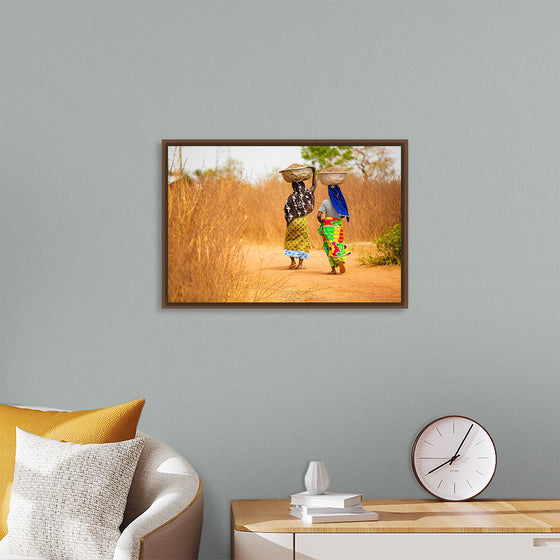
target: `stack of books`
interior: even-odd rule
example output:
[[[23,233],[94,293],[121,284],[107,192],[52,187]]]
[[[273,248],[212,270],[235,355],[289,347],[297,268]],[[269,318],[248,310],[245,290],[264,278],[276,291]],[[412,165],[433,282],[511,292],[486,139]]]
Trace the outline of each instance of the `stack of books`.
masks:
[[[362,505],[362,495],[360,494],[333,492],[328,492],[318,495],[311,495],[307,492],[301,492],[291,496],[291,502],[290,509],[291,515],[310,523],[345,522],[368,521],[374,521],[378,519],[378,513],[367,511]]]

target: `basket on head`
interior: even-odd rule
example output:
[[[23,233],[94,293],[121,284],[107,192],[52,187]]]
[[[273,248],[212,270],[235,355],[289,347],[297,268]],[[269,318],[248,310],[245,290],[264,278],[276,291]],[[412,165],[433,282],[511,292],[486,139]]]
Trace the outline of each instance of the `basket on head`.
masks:
[[[290,183],[295,182],[303,181],[311,179],[313,172],[312,167],[308,166],[298,163],[294,163],[289,166],[285,169],[279,171],[282,175],[285,181]]]
[[[340,185],[346,180],[348,173],[342,169],[337,167],[328,167],[316,173],[319,179],[324,185]]]

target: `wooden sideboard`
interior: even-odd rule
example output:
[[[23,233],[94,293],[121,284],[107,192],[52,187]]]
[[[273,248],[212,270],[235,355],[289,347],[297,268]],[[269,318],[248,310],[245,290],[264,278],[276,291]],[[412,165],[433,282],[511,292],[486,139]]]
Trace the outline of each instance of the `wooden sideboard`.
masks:
[[[310,524],[289,516],[289,500],[284,499],[268,500],[232,500],[232,560],[239,560],[461,560],[560,560],[560,500],[492,500],[461,502],[445,502],[434,500],[364,500],[364,507],[379,514],[379,521],[365,522]]]

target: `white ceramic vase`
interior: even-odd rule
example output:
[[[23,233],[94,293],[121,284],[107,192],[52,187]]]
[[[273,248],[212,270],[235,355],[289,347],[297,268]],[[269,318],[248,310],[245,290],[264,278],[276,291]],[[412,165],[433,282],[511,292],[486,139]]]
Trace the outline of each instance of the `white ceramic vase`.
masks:
[[[311,460],[304,478],[305,487],[309,495],[314,495],[323,494],[327,489],[329,487],[330,481],[325,464],[323,460]]]

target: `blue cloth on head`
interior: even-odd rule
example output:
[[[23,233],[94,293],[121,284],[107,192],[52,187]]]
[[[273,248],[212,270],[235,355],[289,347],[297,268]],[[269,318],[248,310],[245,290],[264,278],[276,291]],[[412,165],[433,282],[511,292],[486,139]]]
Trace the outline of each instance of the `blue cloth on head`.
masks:
[[[338,185],[329,185],[328,190],[330,199],[335,209],[341,217],[346,217],[347,221],[349,221],[349,213],[346,201],[342,192]]]

